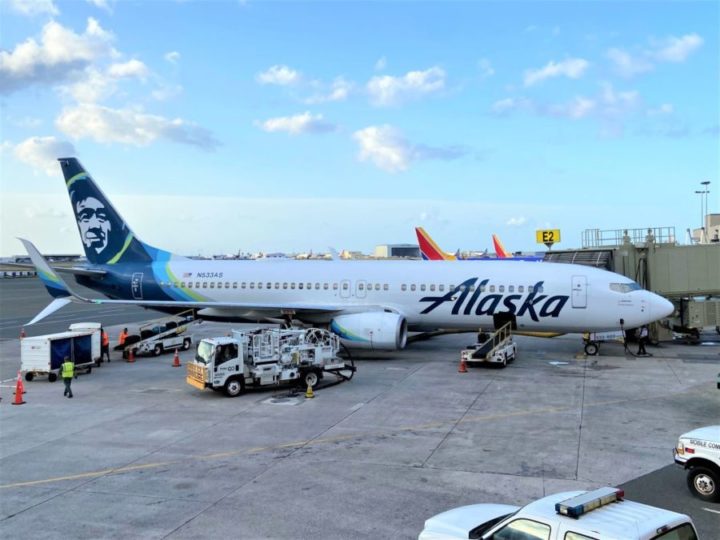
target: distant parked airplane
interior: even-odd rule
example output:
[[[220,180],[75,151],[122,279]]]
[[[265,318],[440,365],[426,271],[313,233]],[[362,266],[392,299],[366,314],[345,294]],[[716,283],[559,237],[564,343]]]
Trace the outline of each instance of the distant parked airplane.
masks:
[[[269,265],[247,260],[193,260],[144,244],[131,230],[76,158],[59,159],[88,262],[84,267],[68,269],[79,283],[110,297],[90,299],[79,295],[50,267],[32,243],[22,240],[43,282],[55,300],[31,322],[37,321],[72,301],[100,305],[131,305],[171,312],[193,309],[198,317],[219,320],[279,321],[289,319],[330,328],[350,347],[395,350],[406,346],[408,330],[497,328],[509,322],[520,331],[575,332],[616,330],[623,325],[635,328],[668,315],[674,310],[671,303],[623,276],[595,268],[562,263],[529,265],[501,261],[487,265],[461,261],[430,263],[419,261],[311,261],[281,260]]]
[[[415,230],[423,260],[473,260],[494,261],[501,260],[524,261],[531,261],[538,262],[543,260],[543,257],[533,256],[515,256],[505,250],[499,238],[494,233],[492,236],[496,254],[496,258],[490,257],[469,257],[463,258],[459,256],[459,251],[454,255],[444,252],[438,245],[422,227],[416,227]]]

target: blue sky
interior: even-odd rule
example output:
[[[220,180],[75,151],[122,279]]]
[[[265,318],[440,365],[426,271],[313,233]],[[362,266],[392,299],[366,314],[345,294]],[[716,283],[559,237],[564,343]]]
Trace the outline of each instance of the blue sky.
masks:
[[[80,252],[81,247],[55,157],[77,155],[142,240],[185,254],[248,251],[325,251],[327,246],[368,252],[381,243],[415,242],[413,227],[421,224],[446,250],[488,248],[494,231],[510,250],[536,250],[535,229],[561,228],[564,248],[579,246],[581,230],[675,225],[680,241],[686,228],[700,225],[700,181],[710,180],[709,211],[720,212],[718,2],[258,2],[6,0],[0,3],[3,31],[0,38],[1,189],[0,255],[22,252],[17,236],[29,237],[45,252]]]

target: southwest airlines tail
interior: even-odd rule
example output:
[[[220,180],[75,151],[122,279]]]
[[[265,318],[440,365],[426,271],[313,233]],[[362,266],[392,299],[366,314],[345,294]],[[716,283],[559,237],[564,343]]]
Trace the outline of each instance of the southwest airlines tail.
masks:
[[[443,252],[440,248],[425,231],[422,227],[416,227],[415,229],[421,254],[424,260],[457,260],[457,256]]]
[[[493,234],[492,237],[493,243],[497,258],[502,258],[500,259],[508,258],[512,258],[512,256],[504,247],[502,243],[496,234]]]
[[[136,237],[120,215],[95,183],[90,175],[76,158],[59,158],[86,257],[91,264],[112,264],[129,262],[144,263],[170,258],[170,254],[146,244]]]

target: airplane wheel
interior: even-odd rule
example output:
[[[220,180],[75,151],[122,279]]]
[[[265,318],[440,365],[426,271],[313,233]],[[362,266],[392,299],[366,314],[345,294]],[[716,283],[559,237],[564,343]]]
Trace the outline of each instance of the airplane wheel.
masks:
[[[584,348],[586,354],[590,356],[594,356],[598,354],[599,348],[599,346],[595,343],[587,343]]]

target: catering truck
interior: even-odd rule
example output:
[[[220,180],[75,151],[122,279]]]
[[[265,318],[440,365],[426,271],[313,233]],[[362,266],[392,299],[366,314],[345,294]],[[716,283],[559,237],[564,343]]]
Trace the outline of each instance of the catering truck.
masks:
[[[418,540],[480,539],[485,540],[531,539],[576,540],[602,539],[607,540],[697,540],[697,533],[691,519],[686,515],[624,499],[624,493],[621,489],[606,487],[587,492],[577,491],[559,493],[541,498],[521,508],[513,505],[497,504],[476,504],[446,511],[427,520]]]
[[[82,369],[89,373],[100,360],[100,350],[99,331],[92,329],[76,330],[53,334],[29,337],[21,339],[21,370],[24,374],[25,380],[32,381],[37,375],[47,375],[50,382],[54,382],[57,378],[59,369],[65,357],[70,358],[78,369]]]
[[[329,331],[316,328],[300,329],[262,328],[250,330],[235,331],[229,336],[202,339],[197,345],[195,359],[187,365],[187,383],[199,389],[209,388],[223,392],[230,397],[238,396],[248,388],[292,384],[313,389],[326,374],[332,374],[340,380],[349,380],[354,375],[355,367],[351,360],[347,361],[337,356],[341,346],[339,338]]]

